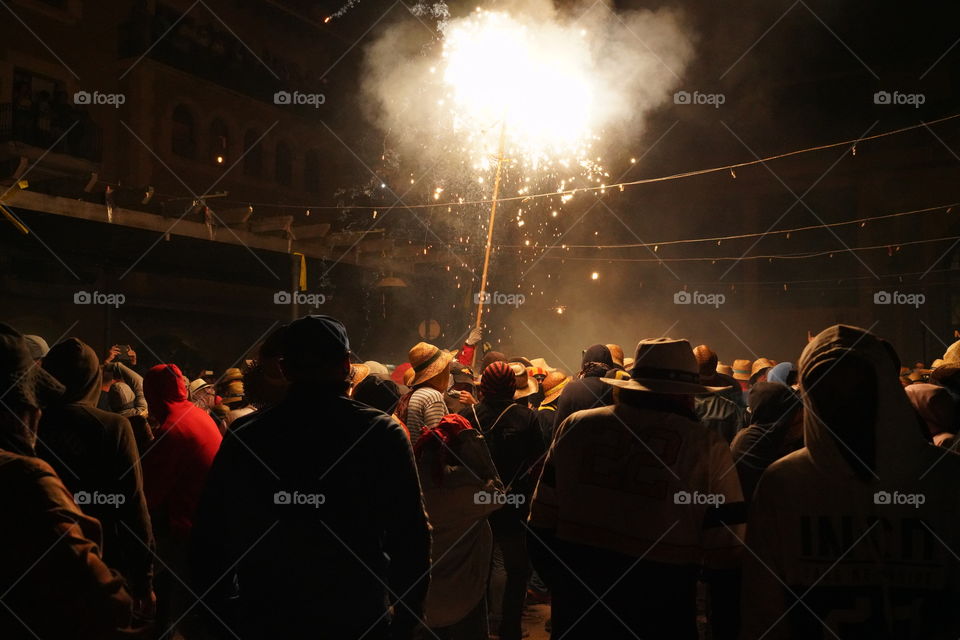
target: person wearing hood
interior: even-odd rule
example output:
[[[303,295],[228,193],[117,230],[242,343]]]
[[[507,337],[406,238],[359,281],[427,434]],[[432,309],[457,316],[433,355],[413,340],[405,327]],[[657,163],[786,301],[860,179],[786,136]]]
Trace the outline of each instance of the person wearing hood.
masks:
[[[153,615],[153,534],[146,501],[139,453],[134,432],[126,417],[96,408],[101,392],[101,370],[99,358],[91,347],[76,338],[69,338],[51,348],[42,363],[42,367],[65,386],[64,395],[44,412],[39,424],[37,454],[51,465],[86,513],[100,521],[104,539],[104,560],[126,576],[138,613],[146,617]]]
[[[408,640],[422,616],[430,569],[430,535],[413,454],[408,437],[392,417],[346,396],[350,366],[350,345],[345,326],[330,316],[307,316],[291,322],[284,335],[282,368],[290,386],[282,402],[256,413],[239,429],[228,432],[210,473],[195,527],[191,554],[196,593],[203,595],[223,636],[249,640],[328,638],[333,639]]]
[[[960,569],[955,550],[960,548],[960,506],[955,489],[960,479],[960,457],[947,454],[930,445],[917,433],[915,412],[897,380],[899,360],[888,342],[859,327],[836,325],[821,332],[806,345],[799,362],[799,383],[804,403],[803,426],[805,447],[771,464],[763,474],[754,494],[748,527],[743,586],[743,638],[958,638],[960,626],[954,607],[960,598]]]
[[[153,444],[142,456],[146,498],[153,520],[158,541],[158,556],[163,559],[165,571],[158,576],[159,605],[158,622],[162,627],[189,626],[193,620],[186,619],[190,605],[179,576],[186,576],[186,550],[196,512],[207,475],[222,439],[220,432],[211,417],[189,400],[183,374],[174,364],[160,364],[149,369],[144,377],[144,389],[151,419],[155,423]]]
[[[634,637],[679,640],[698,639],[697,583],[700,578],[709,584],[711,636],[718,640],[735,638],[737,623],[734,583],[740,556],[745,515],[741,491],[728,446],[720,436],[700,424],[693,410],[694,395],[722,390],[700,384],[698,366],[688,341],[660,338],[640,341],[630,379],[602,378],[603,384],[619,388],[616,404],[577,412],[558,425],[534,497],[530,515],[531,547],[535,567],[552,591],[552,632],[554,637],[575,640]]]
[[[756,384],[751,392],[748,414],[749,425],[738,433],[731,444],[731,448],[746,503],[750,503],[754,490],[764,470],[776,460],[802,447],[802,403],[799,396],[788,386],[777,382],[762,382]]]
[[[781,362],[769,369],[766,377],[768,382],[776,382],[789,387],[794,387],[797,383],[797,370],[795,365],[790,362]]]
[[[502,498],[503,487],[483,437],[462,416],[451,414],[444,417],[437,426],[422,435],[414,449],[432,535],[430,581],[425,607],[425,625],[415,637],[419,640],[442,638],[449,640],[488,640],[486,594],[494,538],[486,516],[503,506]]]
[[[576,378],[566,386],[559,398],[555,417],[554,428],[561,423],[570,415],[577,411],[613,404],[612,388],[600,381],[614,365],[609,349],[605,345],[597,344],[585,350],[582,357],[581,369]]]
[[[497,361],[487,366],[481,377],[480,403],[467,408],[460,413],[485,439],[500,478],[505,485],[506,503],[503,508],[491,514],[489,518],[496,545],[502,557],[506,579],[501,600],[499,634],[502,640],[519,640],[522,634],[521,623],[524,600],[531,569],[526,546],[526,530],[524,524],[545,448],[536,414],[530,408],[515,403],[516,387],[516,372],[507,362]]]
[[[102,560],[100,522],[82,512],[52,467],[36,455],[37,430],[43,407],[58,400],[65,390],[63,385],[35,362],[26,339],[13,328],[0,322],[0,386],[3,390],[3,400],[0,404],[0,509],[5,523],[0,528],[0,590],[3,606],[0,610],[0,636],[6,640],[48,639],[55,640],[112,640],[134,637],[130,626],[132,601],[121,576]]]

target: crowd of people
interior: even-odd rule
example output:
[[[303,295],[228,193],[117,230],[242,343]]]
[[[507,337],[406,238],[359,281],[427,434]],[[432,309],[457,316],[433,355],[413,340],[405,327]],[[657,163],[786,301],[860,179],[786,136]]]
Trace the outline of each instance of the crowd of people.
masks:
[[[523,611],[532,602],[549,602],[552,639],[957,638],[960,622],[951,607],[960,599],[960,500],[952,489],[960,478],[960,341],[928,368],[919,362],[905,369],[890,343],[861,328],[837,324],[808,339],[796,363],[759,358],[724,364],[710,347],[672,338],[640,339],[632,358],[614,343],[584,348],[579,371],[563,371],[544,360],[485,349],[479,327],[454,351],[418,342],[400,366],[355,361],[345,326],[330,316],[307,316],[276,329],[241,368],[184,372],[173,362],[142,369],[130,345],[112,345],[103,356],[75,336],[53,345],[0,323],[0,511],[0,637],[53,639],[168,638],[321,638],[333,640],[518,640],[527,635]]]

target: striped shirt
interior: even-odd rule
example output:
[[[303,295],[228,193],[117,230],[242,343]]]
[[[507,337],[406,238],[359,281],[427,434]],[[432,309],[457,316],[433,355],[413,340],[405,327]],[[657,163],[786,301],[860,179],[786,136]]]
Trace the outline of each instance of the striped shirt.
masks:
[[[437,425],[443,416],[449,413],[443,396],[438,390],[428,387],[422,387],[415,390],[411,396],[407,412],[407,419],[406,424],[410,434],[411,443],[415,444],[423,432]]]

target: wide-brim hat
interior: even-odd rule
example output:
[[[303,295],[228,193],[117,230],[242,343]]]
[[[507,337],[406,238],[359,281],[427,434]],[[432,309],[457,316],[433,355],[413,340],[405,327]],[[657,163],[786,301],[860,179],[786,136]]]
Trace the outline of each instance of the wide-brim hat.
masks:
[[[190,382],[188,386],[188,390],[191,398],[200,390],[213,386],[213,383],[209,382],[201,377]]]
[[[557,399],[572,379],[573,378],[560,371],[551,371],[547,376],[542,383],[543,390],[545,395],[542,404],[548,404]]]
[[[732,377],[733,375],[733,368],[729,365],[725,364],[721,362],[718,362],[716,370],[718,374],[721,374]]]
[[[638,343],[635,358],[635,362],[628,380],[600,378],[603,383],[624,389],[655,393],[668,394],[691,395],[716,392],[729,389],[729,387],[713,387],[700,384],[699,368],[688,340],[666,338],[645,339]]]
[[[514,373],[515,377],[516,391],[514,395],[514,399],[521,399],[529,396],[537,392],[539,388],[539,384],[537,380],[528,375],[527,369],[523,362],[511,362],[509,364]]]
[[[534,358],[530,360],[531,366],[542,368],[548,373],[552,372],[557,371],[557,369],[549,366],[546,362],[544,358]]]
[[[769,359],[761,357],[752,363],[750,376],[751,378],[762,372],[764,370],[774,367],[777,363]]]
[[[746,359],[735,359],[732,366],[732,375],[734,379],[739,380],[748,381],[751,375],[751,361]]]
[[[958,340],[950,345],[945,352],[942,358],[945,364],[960,364],[960,340]]]
[[[447,369],[453,357],[450,353],[426,342],[420,342],[410,349],[408,357],[415,375],[410,385],[415,386],[432,378]]]

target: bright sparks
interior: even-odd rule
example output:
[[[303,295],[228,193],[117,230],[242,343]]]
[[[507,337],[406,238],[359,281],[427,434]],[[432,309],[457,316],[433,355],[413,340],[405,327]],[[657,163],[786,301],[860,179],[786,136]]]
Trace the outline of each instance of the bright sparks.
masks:
[[[503,127],[508,157],[533,170],[548,166],[579,165],[589,170],[597,166],[590,158],[591,143],[595,140],[594,105],[597,95],[591,71],[591,53],[583,31],[555,25],[536,25],[532,28],[507,13],[477,10],[467,19],[457,21],[445,34],[442,77],[449,90],[454,130],[467,138],[466,148],[476,169],[487,169],[499,147],[500,132]]]

